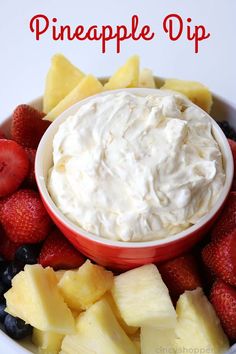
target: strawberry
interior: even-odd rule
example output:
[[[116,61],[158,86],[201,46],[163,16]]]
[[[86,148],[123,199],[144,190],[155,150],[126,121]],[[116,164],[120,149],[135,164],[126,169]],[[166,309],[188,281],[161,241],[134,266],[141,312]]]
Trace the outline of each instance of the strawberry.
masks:
[[[12,139],[16,141],[20,144],[25,147],[30,147],[28,148],[36,149],[44,133],[50,124],[50,122],[42,119],[45,115],[44,113],[39,111],[32,107],[27,105],[19,105],[15,110],[12,118],[11,133]]]
[[[16,191],[27,175],[29,168],[29,160],[27,155],[23,148],[19,144],[14,141],[5,139],[1,139],[0,142],[0,197],[3,197]]]
[[[0,129],[0,139],[6,139],[6,137],[3,131]]]
[[[225,332],[232,341],[236,342],[236,289],[227,284],[221,280],[216,280],[211,290],[210,296],[210,300],[213,305],[218,316],[221,322]]]
[[[236,176],[236,142],[234,140],[228,139],[229,144],[233,155],[234,165],[234,179]]]
[[[220,216],[220,217],[214,226],[211,233],[212,240],[216,241],[220,239],[225,237],[226,235],[230,233],[235,229],[236,229],[236,192],[230,192],[229,196],[228,197],[223,210]]]
[[[215,241],[211,241],[208,245],[203,248],[202,253],[202,257],[205,264],[217,277],[222,278],[226,282],[236,287],[236,229],[222,239]]]
[[[195,258],[189,254],[171,260],[166,262],[158,267],[162,277],[169,290],[173,300],[176,301],[181,294],[186,290],[195,290],[198,286],[202,286],[197,265]]]
[[[57,230],[53,230],[44,242],[40,253],[38,262],[44,267],[50,266],[54,268],[55,270],[60,269],[69,269],[76,268],[80,266],[84,263],[85,259],[83,255],[79,252],[71,245],[60,231],[56,229]]]
[[[35,176],[34,164],[35,164],[36,149],[26,148],[25,149],[25,150],[28,156],[29,160],[29,171],[27,176],[25,180],[26,186],[33,188],[37,187]]]
[[[20,245],[21,244],[12,242],[6,235],[1,226],[0,229],[0,255],[2,255],[6,261],[11,261],[14,259],[16,251],[19,247]]]
[[[51,221],[45,209],[38,193],[32,190],[26,189],[21,189],[6,199],[2,206],[0,214],[0,220],[5,231],[10,240],[14,242],[25,243],[36,243],[41,241],[45,239],[50,230],[51,225]]]

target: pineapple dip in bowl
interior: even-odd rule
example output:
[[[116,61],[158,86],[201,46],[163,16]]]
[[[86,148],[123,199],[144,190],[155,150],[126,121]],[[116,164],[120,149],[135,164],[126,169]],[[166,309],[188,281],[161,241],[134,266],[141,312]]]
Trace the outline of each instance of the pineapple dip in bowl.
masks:
[[[102,264],[122,268],[133,267],[141,264],[161,261],[182,253],[198,241],[214,221],[229,191],[233,176],[233,165],[232,156],[227,140],[219,127],[209,115],[182,95],[175,92],[155,89],[123,89],[96,95],[79,102],[63,113],[48,129],[39,146],[36,159],[36,177],[46,208],[58,226],[74,245],[89,257]],[[47,150],[50,157],[43,162]]]

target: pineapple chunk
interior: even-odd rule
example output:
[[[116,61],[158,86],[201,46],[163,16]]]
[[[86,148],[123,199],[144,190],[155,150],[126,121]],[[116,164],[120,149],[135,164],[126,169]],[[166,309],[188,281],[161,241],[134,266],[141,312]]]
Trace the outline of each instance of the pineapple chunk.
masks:
[[[170,298],[168,290],[162,279],[158,270],[155,265],[149,264],[126,272],[114,278],[114,285],[112,289],[112,295],[124,321],[129,325],[138,327],[147,326],[155,326],[159,328],[170,328],[175,326],[176,322],[176,313]]]
[[[32,341],[38,348],[38,353],[41,354],[58,354],[61,348],[61,345],[64,335],[56,333],[48,332],[39,330],[35,328],[33,330]]]
[[[140,352],[141,354],[141,350],[140,335],[140,330],[137,330],[139,331],[135,331],[137,332],[133,334],[129,336],[129,337],[137,349],[139,354]]]
[[[151,70],[146,68],[145,68],[140,71],[139,82],[139,87],[150,88],[155,88],[155,83],[153,75]]]
[[[142,327],[141,330],[141,353],[144,354],[168,353],[174,353],[175,351],[175,330],[174,328],[166,329],[158,329],[154,327]]]
[[[128,326],[122,318],[120,313],[110,292],[111,291],[109,291],[105,293],[105,295],[101,298],[106,300],[110,306],[120,325],[126,333],[126,334],[130,336],[131,335],[136,334],[139,328],[137,327],[132,326]]]
[[[87,309],[91,305],[98,300],[112,287],[113,283],[113,276],[112,272],[106,270],[102,267],[97,265],[92,264],[88,259],[78,270],[74,271],[66,271],[58,284],[58,286],[66,302],[70,308],[76,310]]]
[[[202,353],[206,352],[218,354],[223,353],[229,348],[228,339],[224,333],[219,320],[213,308],[213,307],[204,294],[201,288],[197,288],[196,290],[190,291],[185,291],[185,293],[181,295],[177,303],[176,309],[178,318],[176,329],[176,333],[177,337],[176,342],[176,351],[181,350],[181,352],[189,352],[195,349],[195,352]]]
[[[53,108],[44,118],[46,120],[52,121],[68,108],[72,106],[74,104],[83,99],[96,94],[102,92],[103,88],[102,84],[93,76],[91,75],[87,75],[80,81],[78,85]]]
[[[127,61],[122,67],[118,69],[115,73],[104,86],[105,91],[106,90],[111,90],[125,88],[138,87],[139,77],[139,57],[137,56],[131,56]]]
[[[12,281],[12,288],[5,293],[7,307],[6,311],[14,316],[18,317],[35,327],[43,331],[52,332],[63,334],[69,334],[75,332],[75,322],[70,310],[65,303],[57,287],[57,280],[54,272],[52,268],[44,268],[40,265],[26,265],[23,272],[22,271],[15,276]]]
[[[73,335],[68,335],[64,337],[61,348],[63,352],[70,354],[139,354],[135,346],[120,326],[107,302],[103,299],[94,304],[85,312],[78,317],[77,324],[77,334]]]
[[[60,281],[66,271],[67,270],[57,270],[56,272],[55,270],[55,274],[58,282]]]
[[[49,70],[47,75],[44,95],[43,102],[43,110],[46,114],[53,109],[75,86],[77,86],[84,76],[84,74],[77,68],[69,62],[70,61],[61,54],[57,54],[52,57],[51,66]]]
[[[188,81],[173,79],[166,79],[164,85],[160,88],[162,89],[173,90],[181,93],[188,97],[191,101],[200,107],[204,110],[209,113],[213,102],[211,93],[207,87],[200,83],[192,81]]]

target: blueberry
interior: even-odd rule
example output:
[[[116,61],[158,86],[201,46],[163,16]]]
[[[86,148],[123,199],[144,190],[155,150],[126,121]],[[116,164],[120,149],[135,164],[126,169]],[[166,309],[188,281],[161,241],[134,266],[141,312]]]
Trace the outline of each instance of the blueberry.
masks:
[[[15,339],[22,339],[27,336],[31,334],[32,334],[32,329],[31,325],[27,324],[22,320],[16,317],[10,316],[12,315],[7,314],[4,321],[4,325],[6,333],[12,338]]]
[[[0,267],[5,264],[5,262],[4,258],[0,255]]]
[[[11,286],[11,281],[14,276],[23,269],[23,265],[21,262],[15,261],[13,262],[12,262],[7,265],[2,273],[1,278],[1,280],[6,287],[10,288]]]
[[[16,260],[21,262],[24,264],[36,264],[39,252],[39,248],[38,245],[23,245],[19,247],[16,252],[15,257]]]
[[[3,323],[4,323],[5,318],[7,314],[5,311],[6,305],[5,303],[0,303],[0,322]]]
[[[220,126],[227,138],[231,139],[236,141],[236,132],[232,126],[230,126],[230,125],[227,121],[223,121],[219,122],[219,121],[217,122],[219,126]]]
[[[4,302],[4,296],[3,296],[6,291],[8,290],[4,283],[1,281],[0,282],[0,304],[3,300]]]

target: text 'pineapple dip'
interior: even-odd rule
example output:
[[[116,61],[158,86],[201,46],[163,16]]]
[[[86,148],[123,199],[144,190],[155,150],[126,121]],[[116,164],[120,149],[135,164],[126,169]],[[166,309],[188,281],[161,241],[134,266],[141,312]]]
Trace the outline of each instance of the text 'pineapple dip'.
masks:
[[[109,239],[127,241],[143,241],[159,239],[178,233],[195,223],[213,207],[224,185],[225,175],[222,163],[222,155],[219,147],[211,132],[211,121],[204,112],[180,95],[157,90],[157,94],[144,97],[125,92],[112,93],[92,98],[78,109],[77,113],[67,118],[59,127],[53,141],[53,166],[49,172],[48,189],[55,203],[65,216],[85,230]]]

